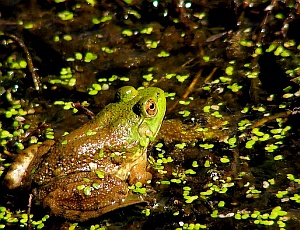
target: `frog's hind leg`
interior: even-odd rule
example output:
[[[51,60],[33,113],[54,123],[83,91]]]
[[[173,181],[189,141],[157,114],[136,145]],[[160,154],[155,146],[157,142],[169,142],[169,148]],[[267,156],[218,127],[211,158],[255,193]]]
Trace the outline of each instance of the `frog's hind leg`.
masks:
[[[32,169],[36,166],[42,156],[43,155],[48,152],[51,147],[55,142],[52,140],[48,140],[43,143],[42,148],[40,145],[36,144],[29,147],[24,150],[17,155],[10,167],[4,178],[4,183],[8,189],[14,189],[23,185],[25,186],[30,184],[31,183],[31,179],[28,175],[30,174]]]
[[[49,207],[54,215],[63,217],[69,220],[76,221],[85,221],[91,218],[94,218],[113,210],[133,204],[143,202],[143,199],[138,196],[128,196],[128,191],[127,184],[116,177],[111,175],[105,175],[104,178],[100,178],[93,172],[79,172],[60,179],[47,186],[41,189],[48,190],[43,193],[47,194],[43,200],[44,207]],[[40,194],[42,194],[40,190]]]

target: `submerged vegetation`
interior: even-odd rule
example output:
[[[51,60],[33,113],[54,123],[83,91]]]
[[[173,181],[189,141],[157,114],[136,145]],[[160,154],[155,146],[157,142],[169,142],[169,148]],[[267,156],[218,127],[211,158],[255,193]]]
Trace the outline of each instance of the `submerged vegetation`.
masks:
[[[18,197],[19,191],[9,191],[1,184],[0,228],[26,227],[30,216],[32,226],[37,229],[63,225],[67,229],[95,229],[126,228],[130,226],[135,229],[181,229],[295,229],[299,228],[300,211],[299,134],[300,59],[299,14],[300,6],[298,1],[151,1],[132,1],[128,0],[104,1],[89,0],[73,1],[60,0],[48,1],[14,1],[0,2],[0,42],[0,173],[2,179],[16,153],[31,145],[50,139],[55,139],[86,122],[88,117],[82,114],[85,107],[96,113],[111,101],[117,89],[125,85],[140,87],[155,86],[165,90],[167,98],[167,114],[154,144],[148,150],[149,170],[154,178],[145,185],[138,183],[128,188],[134,192],[145,196],[149,204],[126,207],[85,223],[64,223],[64,219],[58,221],[39,206],[32,205],[29,216],[27,208],[30,191],[21,191],[25,195]]]

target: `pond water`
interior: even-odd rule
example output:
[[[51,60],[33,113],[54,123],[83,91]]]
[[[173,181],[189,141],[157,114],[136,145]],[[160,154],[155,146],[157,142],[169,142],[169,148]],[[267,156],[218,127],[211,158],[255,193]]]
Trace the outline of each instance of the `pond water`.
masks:
[[[300,7],[298,1],[149,1],[130,0],[102,1],[91,0],[71,1],[63,0],[27,1],[8,0],[0,2],[0,150],[1,181],[16,154],[35,142],[58,138],[66,131],[71,131],[89,121],[88,116],[74,113],[72,103],[79,103],[96,113],[113,101],[117,89],[125,85],[140,87],[156,86],[164,90],[167,98],[167,113],[155,142],[148,149],[149,172],[153,175],[149,184],[134,188],[136,193],[140,193],[148,203],[125,207],[83,223],[74,223],[49,215],[49,211],[33,203],[31,209],[32,228],[61,229],[283,229],[299,229],[300,184],[299,101],[299,63],[300,39],[299,35]],[[1,185],[0,218],[0,228],[27,228],[27,210],[30,188],[10,190]]]

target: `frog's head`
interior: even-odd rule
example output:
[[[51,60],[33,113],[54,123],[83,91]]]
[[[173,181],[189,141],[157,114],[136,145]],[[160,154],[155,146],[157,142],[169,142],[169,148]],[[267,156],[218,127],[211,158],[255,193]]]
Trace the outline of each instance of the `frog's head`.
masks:
[[[130,113],[132,113],[138,121],[134,126],[130,139],[133,141],[138,140],[140,141],[140,145],[146,147],[149,143],[149,141],[153,141],[159,130],[166,111],[166,99],[164,93],[164,91],[159,88],[154,87],[150,87],[142,89],[137,90],[130,86],[126,86],[119,89],[117,96],[123,103],[127,103],[131,109]]]

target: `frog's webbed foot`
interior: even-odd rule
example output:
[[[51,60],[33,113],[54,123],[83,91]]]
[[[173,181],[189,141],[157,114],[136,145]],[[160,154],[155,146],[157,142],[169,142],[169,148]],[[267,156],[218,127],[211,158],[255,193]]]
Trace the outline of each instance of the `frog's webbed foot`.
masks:
[[[79,173],[73,174],[54,182],[54,186],[48,185],[40,190],[48,190],[47,192],[39,191],[39,194],[48,194],[44,199],[41,197],[37,199],[43,199],[43,203],[44,207],[48,207],[51,209],[51,213],[57,216],[61,216],[67,219],[75,221],[85,221],[91,218],[97,217],[103,214],[119,208],[138,203],[143,202],[141,197],[132,195],[128,195],[128,191],[127,184],[116,177],[111,175],[105,175],[104,178],[100,178],[93,172],[83,172]]]

